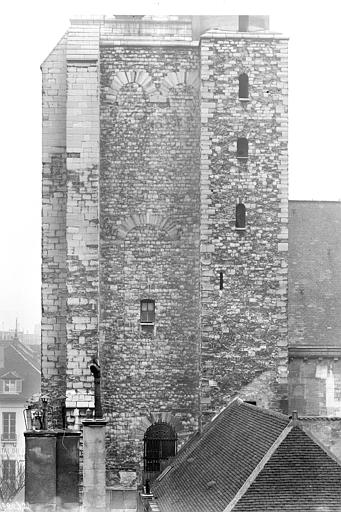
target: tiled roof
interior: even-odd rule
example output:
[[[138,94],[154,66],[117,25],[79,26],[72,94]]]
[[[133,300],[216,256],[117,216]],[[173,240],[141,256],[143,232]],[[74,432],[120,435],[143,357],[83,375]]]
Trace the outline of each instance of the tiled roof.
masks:
[[[286,437],[244,494],[231,510],[235,512],[253,512],[276,511],[287,512],[341,511],[341,467],[327,451],[319,445],[309,432],[295,425]],[[227,508],[226,512],[231,509]]]
[[[310,432],[283,415],[259,408],[235,399],[215,418],[209,423],[201,434],[196,434],[177,455],[171,464],[153,485],[153,492],[160,512],[258,512],[273,511],[290,512],[312,512],[316,511],[341,512],[341,465],[334,456]]]
[[[173,463],[173,467],[153,485],[153,493],[162,512],[222,512],[233,498],[289,424],[289,418],[283,415],[267,411],[243,402],[239,399],[235,399],[214,419],[206,427],[202,433],[193,437],[185,448],[181,450]]]
[[[16,339],[16,343],[12,343],[12,348],[28,363],[37,371],[40,372],[40,353],[37,354],[36,351],[27,346],[23,343]]]

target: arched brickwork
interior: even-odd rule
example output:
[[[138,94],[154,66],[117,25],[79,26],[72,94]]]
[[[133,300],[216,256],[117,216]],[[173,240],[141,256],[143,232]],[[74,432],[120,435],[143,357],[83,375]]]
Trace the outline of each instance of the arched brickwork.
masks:
[[[151,102],[163,102],[167,100],[170,90],[180,84],[192,87],[197,91],[199,89],[200,83],[199,72],[195,69],[189,70],[181,70],[177,72],[169,72],[162,81],[159,89],[157,89],[151,77],[145,70],[127,71],[123,71],[117,72],[112,80],[111,85],[106,91],[106,99],[112,101],[116,101],[117,95],[123,86],[127,85],[129,83],[136,83],[143,89]]]
[[[199,75],[198,71],[193,69],[194,70],[181,70],[177,72],[172,72],[168,73],[166,77],[163,80],[161,84],[160,91],[163,95],[167,97],[169,93],[169,91],[178,85],[182,84],[193,87],[197,91],[199,88],[200,82]]]
[[[127,233],[136,227],[139,226],[151,225],[156,227],[157,229],[165,231],[170,239],[177,239],[179,236],[180,228],[176,222],[172,218],[146,212],[148,213],[142,214],[133,214],[125,218],[123,222],[119,225],[118,232],[118,236],[123,239],[126,237]]]
[[[141,417],[141,419],[135,430],[135,438],[138,440],[143,440],[145,434],[147,429],[152,425],[158,422],[163,422],[169,424],[174,430],[177,434],[183,430],[183,427],[180,419],[175,416],[169,412],[152,412],[147,416]]]

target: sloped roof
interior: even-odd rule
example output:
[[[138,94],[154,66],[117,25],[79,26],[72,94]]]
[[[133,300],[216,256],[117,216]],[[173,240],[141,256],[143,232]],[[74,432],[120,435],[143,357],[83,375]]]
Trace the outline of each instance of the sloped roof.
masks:
[[[296,347],[320,347],[341,348],[341,201],[289,201],[288,302],[289,312],[289,345]]]
[[[3,354],[0,366],[0,375],[2,379],[7,378],[18,378],[22,379],[23,383],[21,392],[17,393],[2,393],[2,387],[0,387],[0,403],[23,402],[33,394],[40,391],[40,368],[39,355],[26,346],[17,339],[0,341],[0,347],[2,350]]]
[[[341,468],[332,455],[327,453],[308,431],[303,430],[296,425],[291,430],[235,506],[227,507],[226,512],[263,512],[267,510],[279,510],[283,512],[310,512],[326,510],[331,511],[341,511]]]
[[[209,423],[201,434],[196,434],[178,454],[171,465],[159,477],[153,485],[153,493],[160,512],[240,512],[289,511],[311,512],[320,510],[341,511],[341,466],[334,456],[308,431],[292,422],[289,417],[245,403],[239,399],[235,399]]]
[[[0,379],[6,379],[17,380],[21,379],[20,375],[15,371],[11,371],[0,375]]]
[[[173,463],[173,467],[165,474],[160,476],[153,486],[153,493],[162,512],[216,512],[223,511],[228,503],[232,500],[244,483],[289,424],[290,420],[287,416],[267,411],[243,402],[239,399],[235,399],[216,417],[209,423],[202,433],[194,436],[185,449],[180,451]]]
[[[15,343],[11,344],[13,350],[15,350],[21,357],[23,359],[33,367],[33,369],[40,373],[40,353],[38,358],[37,354],[29,347],[24,344],[18,340],[16,340]]]

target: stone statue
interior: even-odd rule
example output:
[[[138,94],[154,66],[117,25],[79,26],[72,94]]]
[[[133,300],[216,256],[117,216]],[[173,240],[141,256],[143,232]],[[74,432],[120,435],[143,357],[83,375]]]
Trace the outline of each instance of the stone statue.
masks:
[[[95,399],[95,418],[102,418],[103,416],[101,402],[100,377],[101,379],[100,367],[99,362],[96,356],[94,356],[91,361],[90,366],[90,370],[94,377]]]

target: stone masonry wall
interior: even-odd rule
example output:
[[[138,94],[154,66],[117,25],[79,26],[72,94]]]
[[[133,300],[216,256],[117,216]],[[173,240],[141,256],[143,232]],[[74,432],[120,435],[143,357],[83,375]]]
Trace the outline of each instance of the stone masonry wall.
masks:
[[[134,468],[143,455],[143,436],[150,423],[162,418],[175,426],[180,441],[197,427],[198,411],[199,269],[199,146],[200,122],[198,86],[198,49],[175,47],[151,47],[102,47],[101,52],[101,128],[100,233],[101,360],[103,365],[103,388],[105,409],[109,417],[109,452],[113,458],[111,478],[115,484],[118,469]],[[144,299],[155,300],[155,327],[153,336],[143,333],[140,328],[140,302]]]
[[[93,379],[89,370],[91,357],[98,354],[98,280],[99,264],[98,260],[99,218],[98,212],[99,208],[99,90],[98,60],[99,42],[99,23],[84,24],[75,22],[71,26],[68,33],[67,60],[67,218],[67,287],[68,291],[67,306],[67,386],[66,407],[71,410],[76,407],[81,410],[94,406],[93,387]]]
[[[223,35],[212,31],[201,39],[201,126],[201,280],[202,328],[202,404],[204,420],[235,394],[247,389],[248,397],[269,408],[285,408],[287,361],[287,166],[287,41],[272,35],[254,36],[250,34]],[[249,79],[249,101],[240,101],[238,97],[238,75],[247,72]],[[235,207],[240,202],[246,206],[246,230],[235,230]],[[249,140],[249,156],[245,161],[236,158],[237,140],[240,136]],[[220,291],[220,272],[223,272],[223,289]],[[268,391],[264,397],[264,385]]]
[[[89,363],[93,355],[98,355],[98,207],[99,118],[98,95],[98,81],[97,62],[68,62],[67,155],[68,185],[67,210],[67,259],[68,269],[67,282],[68,286],[67,359],[67,407],[86,408],[93,405],[93,379],[89,371]],[[81,118],[78,112],[82,112]]]
[[[339,462],[341,462],[341,416],[333,418],[311,417],[300,417],[300,423],[308,430],[326,447],[339,459]]]
[[[289,352],[289,375],[290,409],[298,411],[299,415],[320,416],[341,416],[341,410],[341,233],[341,203],[328,201],[290,201],[289,206]]]
[[[43,117],[42,124],[43,161],[42,182],[42,328],[41,332],[42,348],[42,394],[50,394],[51,418],[53,426],[62,426],[61,406],[65,399],[66,383],[66,229],[66,37],[64,37],[43,63],[42,68],[43,93],[42,110]]]
[[[290,411],[296,410],[300,416],[335,416],[341,417],[341,361],[338,353],[338,357],[330,357],[326,356],[316,357],[292,357],[289,361],[289,383]]]

